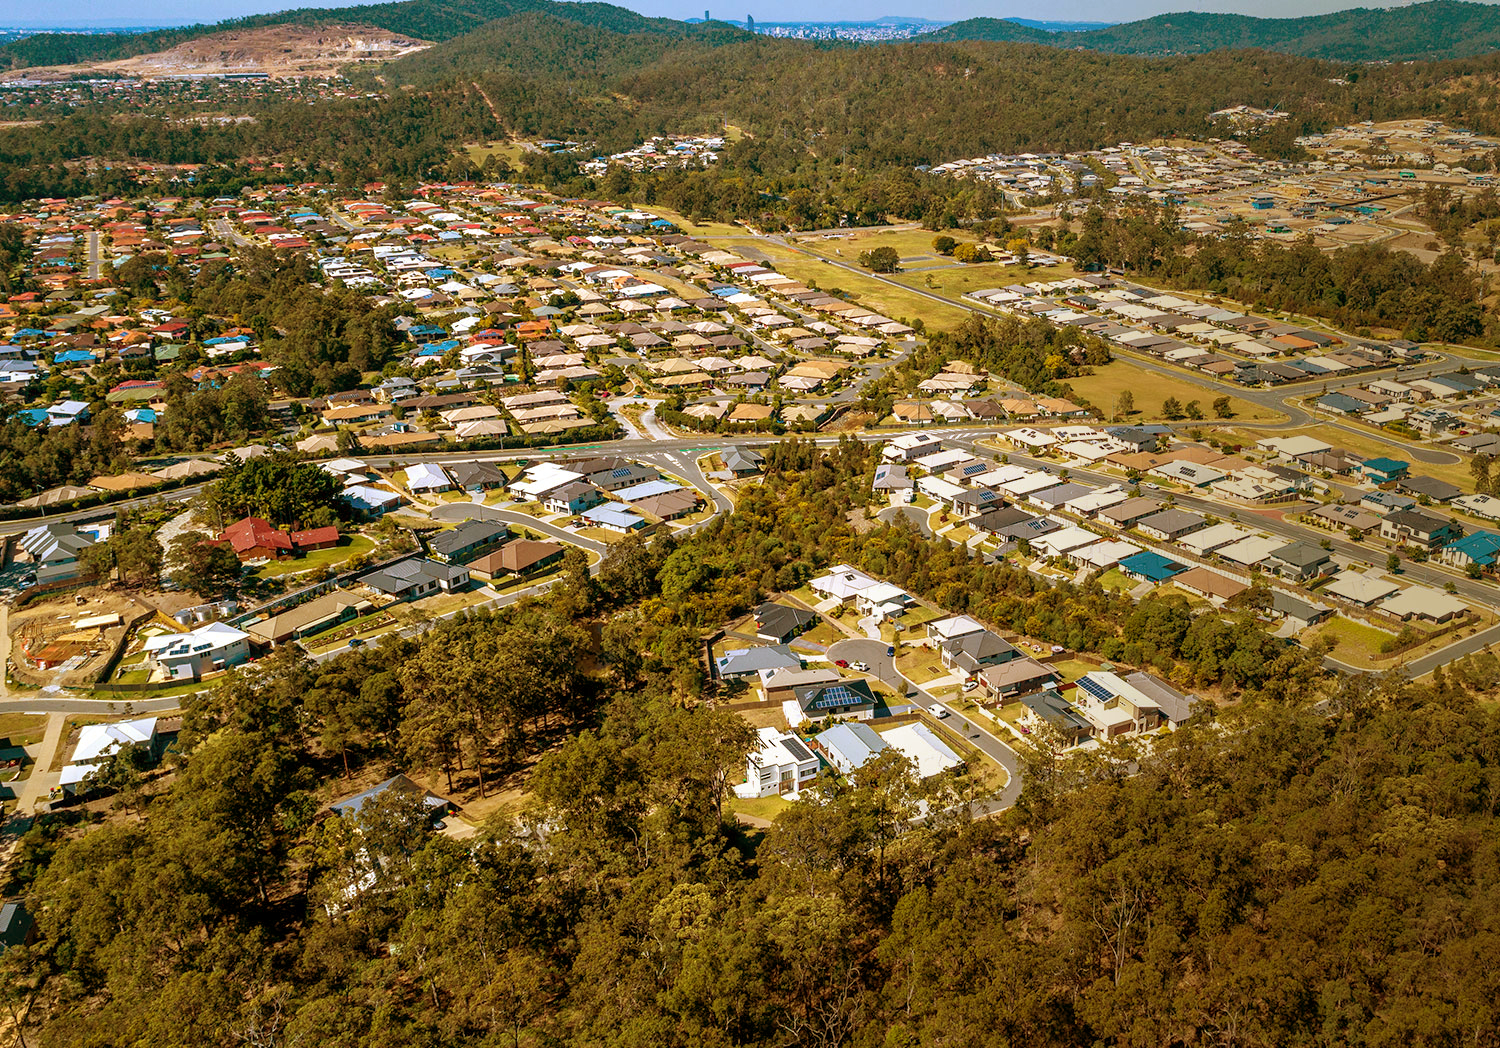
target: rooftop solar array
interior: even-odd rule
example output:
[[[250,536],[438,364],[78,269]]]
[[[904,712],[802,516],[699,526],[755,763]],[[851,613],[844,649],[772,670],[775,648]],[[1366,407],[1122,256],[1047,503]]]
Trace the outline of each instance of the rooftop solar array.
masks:
[[[844,685],[833,685],[824,690],[819,696],[815,703],[817,707],[824,708],[840,707],[854,705],[866,701],[864,697],[854,692]]]
[[[1085,676],[1078,679],[1077,685],[1092,697],[1102,702],[1106,702],[1114,698],[1110,690],[1100,683],[1086,676]]]

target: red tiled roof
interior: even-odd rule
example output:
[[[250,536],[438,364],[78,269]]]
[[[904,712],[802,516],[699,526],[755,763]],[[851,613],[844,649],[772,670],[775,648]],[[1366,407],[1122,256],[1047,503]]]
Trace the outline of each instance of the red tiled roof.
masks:
[[[289,551],[293,549],[292,539],[285,533],[275,528],[264,519],[251,517],[244,519],[226,528],[220,537],[221,541],[228,541],[238,553],[257,548],[283,549]]]
[[[336,526],[326,526],[319,528],[309,529],[293,532],[290,537],[291,543],[298,547],[317,545],[330,542],[336,543],[340,535]]]

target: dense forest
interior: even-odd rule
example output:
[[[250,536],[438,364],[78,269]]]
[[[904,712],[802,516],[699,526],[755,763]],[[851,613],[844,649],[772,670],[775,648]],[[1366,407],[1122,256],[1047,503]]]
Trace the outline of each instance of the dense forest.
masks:
[[[25,837],[14,882],[38,916],[39,941],[5,954],[6,985],[29,1044],[292,1045],[918,1046],[1161,1044],[1497,1044],[1496,975],[1488,961],[1500,932],[1500,718],[1488,698],[1500,665],[1481,654],[1427,684],[1326,677],[1308,654],[1282,647],[1237,612],[1193,616],[1182,602],[1132,603],[1092,585],[1053,587],[894,527],[857,535],[844,515],[866,497],[873,457],[855,443],[824,450],[793,442],[774,446],[765,487],[749,491],[738,512],[689,541],[617,544],[594,579],[578,556],[549,595],[314,666],[285,652],[193,699],[165,776],[120,762],[105,769],[117,810],[100,824],[51,820]],[[830,561],[847,559],[984,618],[1146,665],[1235,701],[1146,749],[1112,746],[1078,758],[1028,749],[1020,804],[1002,817],[973,820],[963,777],[915,785],[890,758],[817,791],[762,831],[736,826],[723,802],[751,739],[700,673],[701,634]],[[327,801],[398,769],[429,772],[438,787],[468,802],[524,785],[525,799],[464,841],[430,832],[420,805],[387,796],[351,819],[328,815]]]
[[[1233,104],[1280,106],[1295,116],[1259,144],[1272,153],[1292,152],[1295,133],[1351,120],[1440,115],[1480,131],[1500,130],[1489,84],[1500,71],[1500,55],[1448,62],[1360,68],[1262,52],[1229,52],[1151,59],[1010,43],[906,43],[861,47],[756,37],[711,25],[691,35],[614,30],[561,17],[549,10],[513,15],[398,62],[350,73],[377,96],[317,103],[263,101],[250,107],[256,119],[218,126],[99,106],[30,126],[0,127],[0,199],[15,200],[84,188],[116,173],[75,163],[84,158],[215,164],[273,157],[324,168],[349,181],[462,176],[470,168],[455,146],[507,137],[572,139],[609,152],[662,132],[706,132],[733,122],[757,139],[759,152],[717,172],[775,200],[793,187],[819,191],[816,177],[834,167],[861,177],[995,151],[1058,151],[1171,136],[1212,134],[1208,113]]]

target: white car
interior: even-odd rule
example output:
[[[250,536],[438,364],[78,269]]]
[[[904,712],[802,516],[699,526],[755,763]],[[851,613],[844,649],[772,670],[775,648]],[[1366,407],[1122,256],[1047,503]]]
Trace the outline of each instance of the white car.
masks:
[[[940,704],[934,703],[928,708],[928,712],[937,719],[943,719],[949,716],[950,712]]]
[[[852,668],[859,672],[869,672],[870,666],[866,663],[861,661],[852,662]]]

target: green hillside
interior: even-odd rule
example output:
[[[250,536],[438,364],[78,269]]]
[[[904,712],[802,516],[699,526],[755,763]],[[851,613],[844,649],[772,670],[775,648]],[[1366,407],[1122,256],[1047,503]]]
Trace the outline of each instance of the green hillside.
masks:
[[[1089,31],[1061,33],[1035,29],[1001,19],[979,18],[958,22],[919,37],[932,40],[984,40],[1023,41],[1122,54],[1185,54],[1227,49],[1255,48],[1308,57],[1345,61],[1399,61],[1469,57],[1500,49],[1500,6],[1456,0],[1433,0],[1394,9],[1357,9],[1294,19],[1259,18],[1241,15],[1189,12],[1165,14],[1142,20]]]
[[[0,49],[0,69],[111,60],[156,52],[211,33],[273,25],[315,25],[333,22],[357,22],[428,40],[443,41],[454,39],[490,22],[528,13],[548,13],[559,19],[620,33],[688,34],[695,28],[671,19],[646,17],[624,8],[604,3],[555,2],[551,0],[400,0],[396,2],[344,7],[299,9],[202,25],[132,34],[37,34]]]

